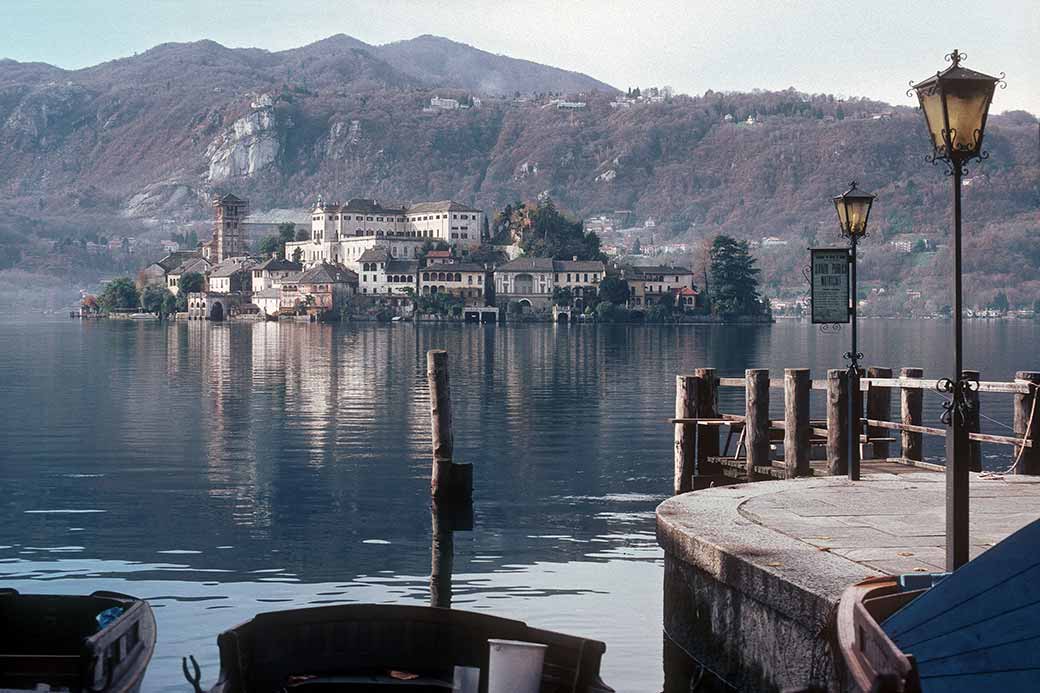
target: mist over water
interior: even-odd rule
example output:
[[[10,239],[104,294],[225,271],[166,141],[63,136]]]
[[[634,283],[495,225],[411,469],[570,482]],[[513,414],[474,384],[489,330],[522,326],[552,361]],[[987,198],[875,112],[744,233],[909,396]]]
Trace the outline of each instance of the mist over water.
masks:
[[[202,665],[204,684],[217,680],[216,634],[260,611],[345,602],[427,603],[429,596],[431,522],[429,503],[429,414],[424,355],[432,347],[449,350],[457,459],[474,464],[474,530],[455,534],[455,606],[523,619],[532,625],[605,640],[603,677],[620,692],[660,690],[662,554],[655,544],[653,511],[671,486],[674,375],[705,365],[733,377],[749,367],[811,367],[815,378],[842,364],[848,335],[822,335],[806,322],[781,322],[771,326],[474,326],[245,324],[19,321],[0,323],[0,406],[5,442],[0,448],[0,584],[26,592],[83,593],[106,588],[149,599],[156,611],[160,643],[145,682],[146,691],[184,690],[179,657],[193,652]],[[924,367],[926,377],[948,376],[950,323],[939,321],[862,321],[864,364]],[[1016,370],[1039,370],[1037,322],[967,322],[965,363],[989,380],[1009,379]],[[1011,396],[982,395],[983,414],[1010,425]],[[1010,465],[1010,448],[985,445],[983,465],[996,470]],[[724,389],[719,399],[723,412],[743,411],[743,391]],[[936,426],[942,399],[925,394],[925,423]],[[938,440],[928,439],[927,455],[942,456]],[[984,432],[1009,434],[998,425],[983,421]],[[823,398],[813,396],[813,416],[822,416]],[[772,410],[779,415],[783,398],[773,397]]]

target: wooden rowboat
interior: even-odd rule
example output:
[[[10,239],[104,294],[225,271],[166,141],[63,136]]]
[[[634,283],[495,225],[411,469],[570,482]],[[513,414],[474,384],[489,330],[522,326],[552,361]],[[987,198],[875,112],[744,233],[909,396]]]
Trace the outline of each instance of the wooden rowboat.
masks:
[[[455,666],[480,668],[480,691],[488,690],[488,640],[493,638],[547,644],[541,689],[544,693],[612,693],[599,677],[600,660],[606,648],[602,642],[529,627],[525,623],[484,614],[435,607],[355,604],[264,613],[219,635],[220,676],[210,693],[272,693],[283,690],[310,693],[321,691],[369,691],[404,685],[412,692],[452,690]]]
[[[1040,691],[1040,550],[1040,519],[1008,537],[951,574],[932,576],[913,575],[869,579],[845,590],[839,604],[837,630],[839,648],[853,682],[860,691],[912,693],[959,693],[971,691],[999,691],[1005,693]],[[923,578],[932,584],[916,585]]]
[[[0,691],[43,690],[64,690],[73,693],[134,693],[138,691],[155,647],[156,627],[152,610],[145,601],[122,594],[98,591],[88,596],[64,595],[23,595],[12,589],[0,589]]]

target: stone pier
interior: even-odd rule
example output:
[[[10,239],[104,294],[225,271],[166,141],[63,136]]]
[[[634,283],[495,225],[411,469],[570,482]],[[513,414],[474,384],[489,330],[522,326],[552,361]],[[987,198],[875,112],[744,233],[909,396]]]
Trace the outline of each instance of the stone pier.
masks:
[[[906,473],[880,473],[865,465],[863,479],[854,483],[843,477],[811,478],[716,487],[675,496],[657,508],[657,537],[665,553],[664,626],[666,636],[709,672],[744,691],[774,691],[813,684],[829,691],[848,690],[840,655],[832,649],[835,608],[844,588],[871,575],[944,571],[944,474],[911,469]],[[971,476],[971,549],[973,557],[1040,516],[1040,478],[1025,476]],[[679,690],[684,683],[666,682],[666,690]]]

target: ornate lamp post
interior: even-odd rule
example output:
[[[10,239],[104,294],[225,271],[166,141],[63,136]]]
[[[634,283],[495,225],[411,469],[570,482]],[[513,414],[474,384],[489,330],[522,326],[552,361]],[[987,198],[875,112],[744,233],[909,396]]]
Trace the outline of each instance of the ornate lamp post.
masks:
[[[849,394],[848,399],[848,472],[850,480],[858,480],[860,475],[859,435],[861,411],[857,411],[860,400],[859,393],[859,361],[862,357],[857,344],[857,310],[856,251],[859,240],[866,235],[867,224],[872,204],[877,196],[857,190],[857,185],[854,180],[847,191],[833,199],[837,212],[842,236],[849,240],[850,304],[851,340],[850,351],[845,354],[845,358],[849,360],[848,381]]]
[[[954,182],[954,357],[953,378],[939,381],[939,389],[952,395],[942,419],[950,427],[946,439],[946,568],[951,571],[966,563],[969,557],[969,440],[966,420],[971,404],[965,393],[978,385],[964,378],[962,364],[962,260],[961,233],[961,186],[966,162],[975,159],[981,160],[988,157],[982,145],[988,111],[997,83],[1003,85],[1003,76],[993,77],[962,67],[959,63],[967,57],[956,49],[944,57],[952,63],[947,69],[911,86],[908,95],[915,92],[925,117],[934,152],[927,158],[934,164],[944,163]]]

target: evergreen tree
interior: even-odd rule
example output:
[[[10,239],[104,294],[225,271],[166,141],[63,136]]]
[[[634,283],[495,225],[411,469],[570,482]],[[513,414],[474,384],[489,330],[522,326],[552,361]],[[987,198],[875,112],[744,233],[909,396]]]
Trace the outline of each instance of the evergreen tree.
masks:
[[[728,236],[720,235],[713,240],[710,252],[710,269],[712,293],[712,309],[714,313],[726,315],[750,315],[762,313],[763,307],[758,291],[758,275],[760,271],[756,266],[756,261],[748,252],[748,245],[746,241],[738,241]]]
[[[99,302],[104,311],[138,309],[140,296],[137,289],[128,277],[122,277],[110,281],[99,297]]]

